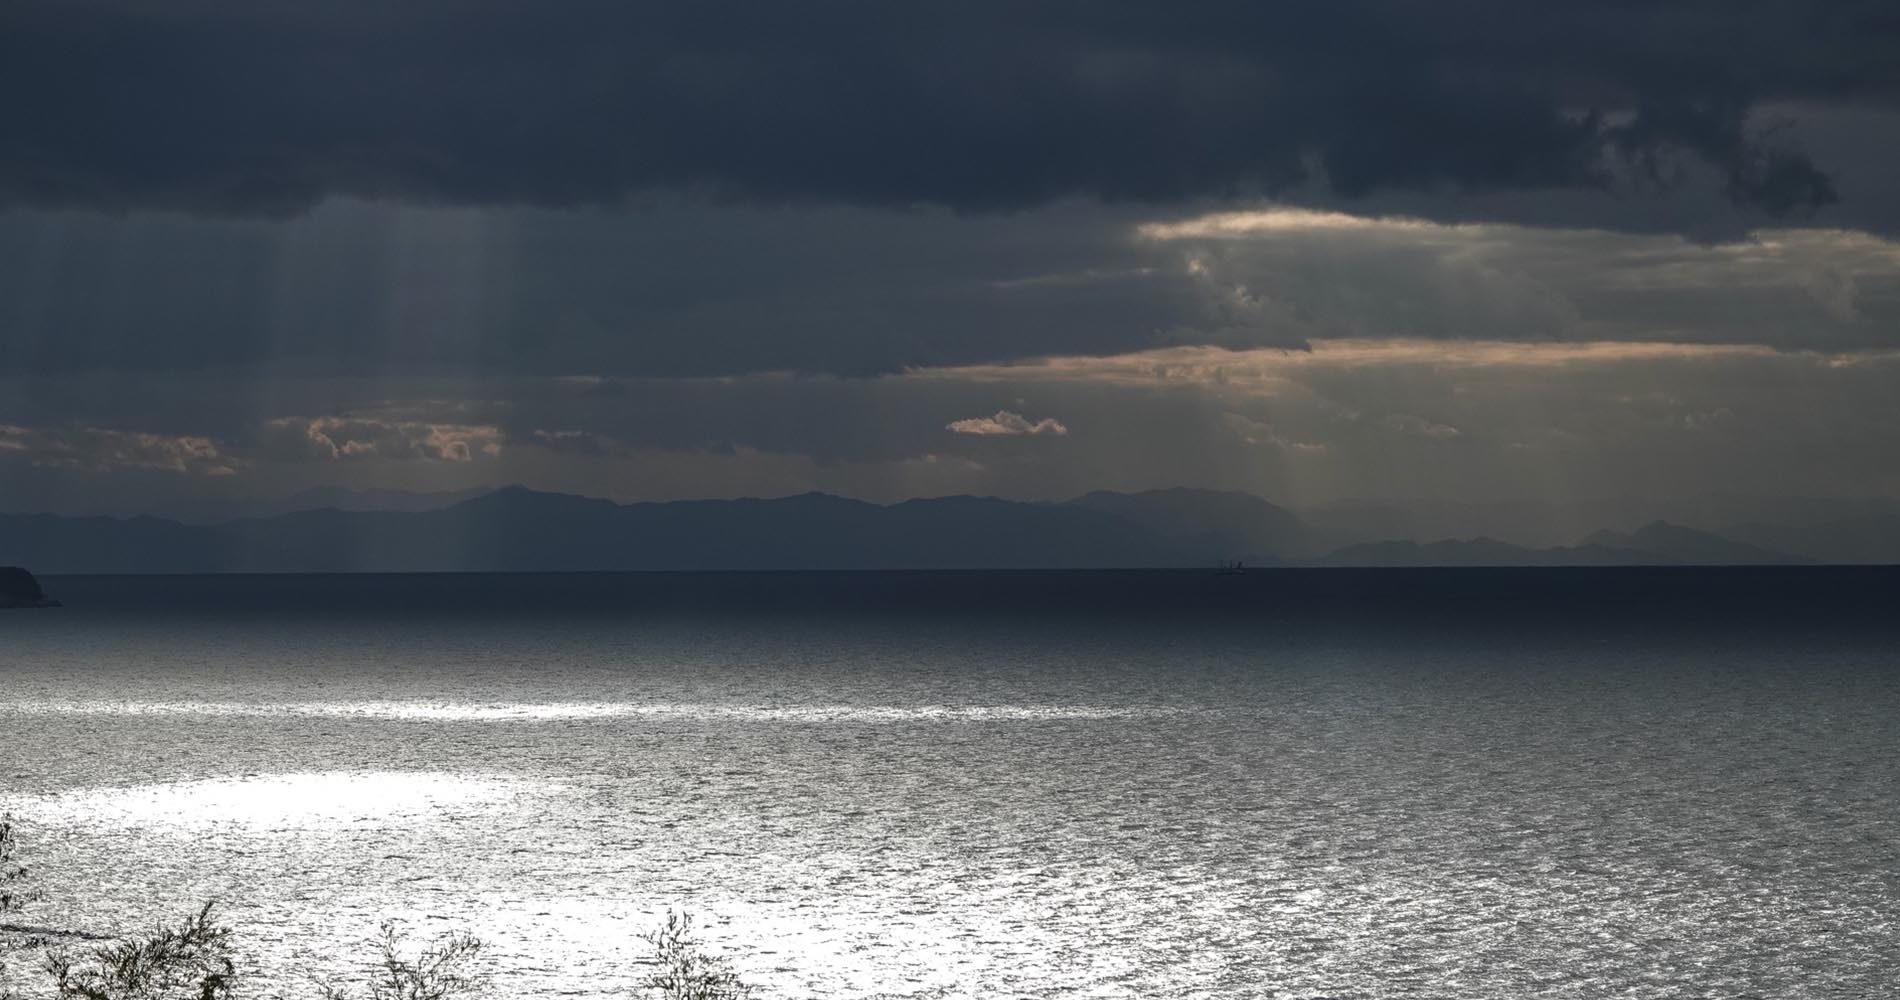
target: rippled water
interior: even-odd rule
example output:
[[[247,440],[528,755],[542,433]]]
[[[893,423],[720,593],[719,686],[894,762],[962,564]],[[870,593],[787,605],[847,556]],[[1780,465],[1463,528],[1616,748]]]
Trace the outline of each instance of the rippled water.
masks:
[[[962,596],[938,606],[747,604],[726,613],[605,598],[582,611],[500,598],[473,615],[325,599],[350,581],[66,581],[67,609],[0,617],[0,807],[15,812],[50,894],[33,921],[108,932],[219,899],[269,990],[289,995],[351,966],[383,916],[403,917],[420,932],[468,927],[493,943],[500,996],[595,994],[626,988],[641,974],[639,934],[669,905],[702,913],[711,938],[775,997],[1891,997],[1900,963],[1900,647],[1878,619],[1763,621],[1762,613],[1616,618],[1562,628],[1563,616],[1528,614],[1514,584],[1422,616],[1365,595],[1312,614],[1149,614],[1179,582],[1127,582],[1122,604],[1049,614],[964,593],[992,586],[970,574],[931,585]],[[410,580],[410,588],[525,588],[520,578],[489,582]],[[137,586],[193,587],[194,600],[140,599]],[[753,589],[808,585],[787,575]]]

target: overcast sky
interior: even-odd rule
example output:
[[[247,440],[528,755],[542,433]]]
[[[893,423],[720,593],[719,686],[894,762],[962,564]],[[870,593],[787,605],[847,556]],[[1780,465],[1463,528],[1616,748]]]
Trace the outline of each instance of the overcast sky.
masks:
[[[627,499],[835,492],[879,500],[965,492],[1032,498],[1177,485],[1246,489],[1288,503],[1708,495],[1900,496],[1900,14],[1887,2],[1200,2],[697,2],[13,0],[0,20],[0,509],[102,510],[189,496],[270,497],[317,485],[443,490],[510,483]]]

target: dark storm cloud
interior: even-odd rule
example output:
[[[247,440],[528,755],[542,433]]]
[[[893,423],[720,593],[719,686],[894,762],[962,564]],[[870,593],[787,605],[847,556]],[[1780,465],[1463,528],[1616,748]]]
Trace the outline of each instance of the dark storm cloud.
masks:
[[[0,10],[0,85],[8,129],[0,150],[0,203],[247,213],[292,213],[333,195],[471,204],[615,202],[644,189],[683,189],[748,200],[946,205],[961,210],[1009,209],[1075,196],[1156,201],[1268,193],[1320,182],[1346,197],[1388,190],[1479,191],[1668,187],[1706,172],[1734,203],[1769,213],[1803,212],[1837,199],[1827,168],[1750,113],[1766,101],[1891,107],[1900,95],[1900,18],[1884,3],[1506,3],[1501,0],[1146,3],[1082,0],[934,3],[530,2],[151,3],[20,0]]]
[[[1028,353],[1110,352],[1148,346],[1156,331],[1194,320],[1201,292],[1166,258],[1134,245],[1128,233],[1137,218],[1095,208],[954,219],[945,212],[885,212],[848,208],[765,210],[712,207],[665,199],[633,212],[464,211],[334,202],[293,221],[207,220],[143,213],[116,220],[93,214],[18,212],[0,217],[0,371],[187,370],[267,365],[317,371],[695,375],[777,370],[859,374]]]
[[[656,197],[629,211],[467,210],[333,202],[291,221],[204,219],[145,212],[118,219],[90,213],[16,212],[0,216],[0,374],[121,373],[105,384],[129,400],[147,389],[131,373],[227,373],[243,405],[263,380],[297,374],[711,376],[780,371],[853,376],[1049,355],[1110,355],[1180,344],[1301,347],[1319,337],[1746,343],[1821,350],[1890,347],[1900,326],[1900,243],[1869,234],[1817,229],[1767,229],[1733,243],[1701,244],[1675,236],[1500,225],[1448,225],[1279,208],[1157,218],[1135,207],[1066,203],[1032,212],[955,216],[946,211],[735,207]],[[30,402],[59,414],[71,402],[48,394]]]

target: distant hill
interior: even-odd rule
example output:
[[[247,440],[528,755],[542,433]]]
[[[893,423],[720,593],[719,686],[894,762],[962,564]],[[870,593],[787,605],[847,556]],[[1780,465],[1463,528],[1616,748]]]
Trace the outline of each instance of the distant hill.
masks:
[[[1327,551],[1302,517],[1249,494],[1180,489],[1135,493],[1093,493],[1055,504],[958,495],[883,505],[817,493],[773,499],[701,500],[634,504],[513,487],[484,493],[441,508],[350,510],[330,506],[202,525],[146,516],[127,519],[0,513],[0,562],[30,565],[44,573],[113,573],[1067,568],[1204,567],[1236,558],[1254,565],[1387,566],[1735,565],[1802,562],[1774,549],[1660,521],[1627,533],[1598,531],[1576,546],[1532,547],[1489,538],[1363,541]],[[407,494],[362,502],[427,505],[435,495]]]
[[[1833,563],[1900,564],[1900,511],[1857,512],[1803,523],[1775,523],[1752,521],[1723,528],[1722,535],[1771,550],[1790,553],[1817,561]]]
[[[1463,540],[1449,539],[1425,543],[1403,540],[1356,544],[1338,549],[1315,561],[1315,565],[1347,567],[1401,566],[1572,566],[1649,565],[1674,561],[1651,553],[1591,544],[1581,546],[1533,549],[1483,537]]]
[[[350,511],[421,511],[442,509],[492,491],[486,487],[448,492],[417,492],[389,489],[354,490],[338,487],[317,487],[275,499],[209,499],[159,504],[150,509],[151,515],[188,524],[216,524],[243,518],[269,517],[308,510],[335,509]]]
[[[1312,538],[1300,516],[1251,494],[1193,489],[1167,489],[1136,493],[1095,492],[1067,501],[1068,505],[1115,515],[1160,535],[1207,562],[1236,559],[1260,562],[1316,554]]]
[[[1900,563],[1900,500],[1881,498],[1818,498],[1715,495],[1668,499],[1633,497],[1563,501],[1524,500],[1481,502],[1418,500],[1402,504],[1344,501],[1296,511],[1309,530],[1329,549],[1362,542],[1488,537],[1535,549],[1569,546],[1596,530],[1632,534],[1655,522],[1696,529],[1786,555],[1833,563]]]
[[[1628,533],[1601,531],[1592,534],[1583,541],[1585,545],[1652,553],[1676,563],[1694,565],[1767,565],[1796,563],[1807,561],[1797,557],[1709,532],[1657,521]]]
[[[1462,540],[1450,539],[1423,543],[1407,540],[1361,543],[1340,548],[1313,562],[1321,566],[1594,566],[1623,565],[1764,565],[1798,563],[1804,560],[1709,533],[1657,521],[1630,533],[1599,531],[1587,536],[1581,545],[1532,548],[1483,537]]]
[[[212,525],[187,525],[156,518],[65,518],[52,515],[0,515],[0,560],[32,564],[49,573],[455,571],[702,569],[1033,568],[1169,566],[1201,565],[1204,554],[1142,524],[1090,507],[970,497],[935,498],[883,506],[821,494],[772,499],[688,501],[623,505],[604,500],[510,487],[434,511],[310,510]]]

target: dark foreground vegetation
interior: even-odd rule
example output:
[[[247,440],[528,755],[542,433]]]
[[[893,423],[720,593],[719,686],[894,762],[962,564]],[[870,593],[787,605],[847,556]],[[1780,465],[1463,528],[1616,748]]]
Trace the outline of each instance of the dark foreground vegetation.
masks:
[[[175,921],[140,934],[112,937],[35,926],[25,921],[28,910],[43,898],[28,867],[22,863],[13,818],[0,816],[0,1000],[232,1000],[245,994],[239,932],[218,920],[211,902]],[[416,947],[409,946],[397,922],[384,922],[368,974],[355,979],[311,984],[309,993],[318,1000],[474,1000],[489,989],[483,942],[472,934],[453,933]],[[694,933],[692,915],[669,910],[661,924],[642,938],[651,946],[649,972],[640,980],[638,996],[670,1000],[743,1000],[753,992],[722,957],[706,952]]]

